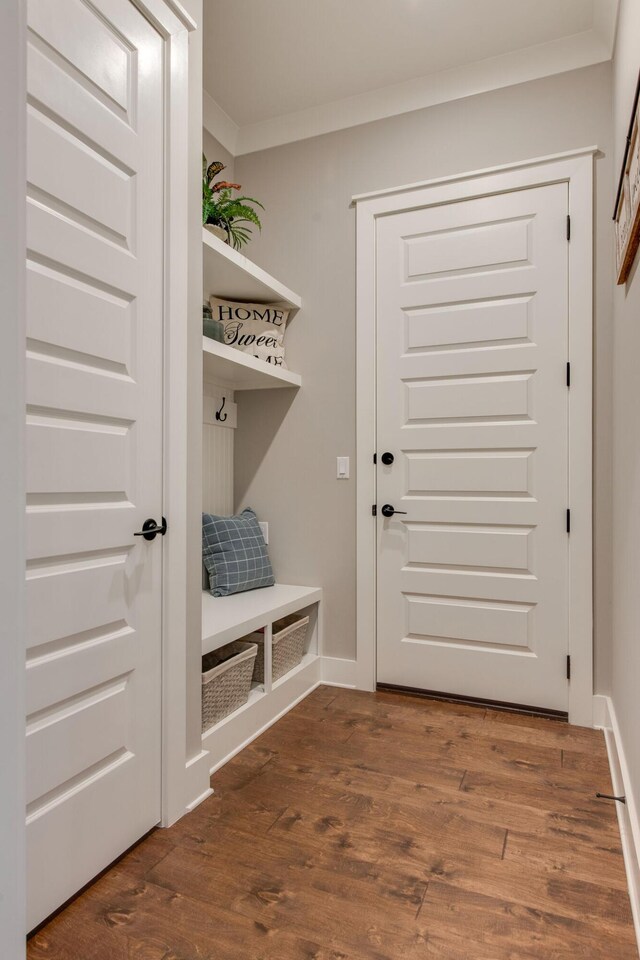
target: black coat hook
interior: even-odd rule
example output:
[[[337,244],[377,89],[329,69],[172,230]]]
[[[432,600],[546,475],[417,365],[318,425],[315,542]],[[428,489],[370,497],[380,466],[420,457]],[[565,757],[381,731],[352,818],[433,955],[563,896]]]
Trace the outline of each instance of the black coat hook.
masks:
[[[224,422],[227,420],[228,414],[222,412],[224,409],[226,401],[226,397],[223,397],[221,406],[216,412],[215,419],[220,422]]]

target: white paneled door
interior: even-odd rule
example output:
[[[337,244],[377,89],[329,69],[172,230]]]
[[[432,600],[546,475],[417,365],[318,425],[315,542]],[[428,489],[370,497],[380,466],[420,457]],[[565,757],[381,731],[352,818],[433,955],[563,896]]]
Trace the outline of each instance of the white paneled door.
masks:
[[[27,526],[28,530],[27,763],[28,924],[31,929],[160,820],[160,732],[162,536],[150,541],[134,536],[147,518],[162,519],[163,225],[163,40],[130,0],[28,0]]]
[[[428,207],[379,218],[377,238],[377,452],[378,577],[377,678],[383,683],[566,712],[568,705],[567,658],[568,648],[568,385],[568,247],[567,236],[568,186],[564,183]]]

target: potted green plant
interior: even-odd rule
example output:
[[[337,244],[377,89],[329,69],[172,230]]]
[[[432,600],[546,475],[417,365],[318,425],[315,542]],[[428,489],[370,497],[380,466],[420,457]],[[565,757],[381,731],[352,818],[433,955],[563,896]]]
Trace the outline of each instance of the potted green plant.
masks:
[[[233,192],[241,190],[241,185],[222,180],[214,182],[221,172],[225,169],[225,165],[219,162],[213,162],[207,167],[207,159],[203,154],[203,225],[212,232],[231,245],[236,249],[240,249],[251,237],[250,223],[261,229],[261,222],[255,210],[248,204],[253,204],[264,210],[263,204],[253,198],[242,196],[235,196]]]

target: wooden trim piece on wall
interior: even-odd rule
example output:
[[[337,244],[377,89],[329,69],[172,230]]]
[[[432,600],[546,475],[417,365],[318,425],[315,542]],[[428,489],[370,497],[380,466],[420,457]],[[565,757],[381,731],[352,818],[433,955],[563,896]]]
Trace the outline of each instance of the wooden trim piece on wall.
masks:
[[[376,539],[371,507],[376,501],[376,485],[373,458],[376,441],[376,337],[372,335],[376,320],[376,218],[430,205],[564,182],[568,184],[572,229],[569,247],[569,355],[572,366],[572,383],[569,395],[569,500],[572,522],[569,544],[569,650],[573,670],[569,687],[569,722],[593,726],[592,525],[592,388],[593,158],[596,146],[582,150],[393,189],[354,198],[356,209],[357,307],[356,311],[357,375],[357,688],[374,691],[376,680]]]

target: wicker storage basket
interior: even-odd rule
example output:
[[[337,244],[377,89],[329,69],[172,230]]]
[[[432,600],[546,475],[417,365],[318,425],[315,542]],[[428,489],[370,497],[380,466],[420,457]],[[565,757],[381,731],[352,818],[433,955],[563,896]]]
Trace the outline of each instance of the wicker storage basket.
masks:
[[[231,643],[203,657],[202,668],[202,730],[204,731],[246,703],[250,690],[254,664],[258,648],[255,643],[239,640]]]
[[[309,622],[309,617],[302,617],[298,614],[294,614],[275,622],[272,627],[272,678],[274,682],[300,663],[303,657]],[[264,633],[255,633],[250,635],[250,641],[258,645],[258,650],[254,666],[253,682],[264,683]]]

